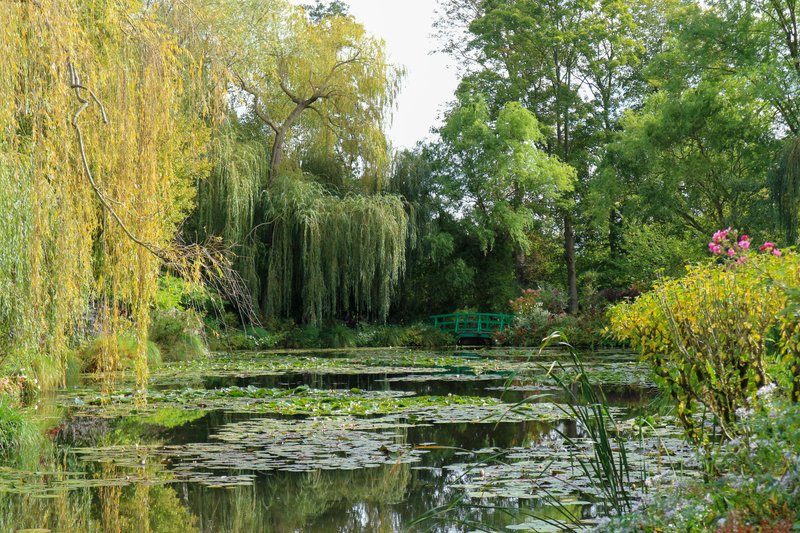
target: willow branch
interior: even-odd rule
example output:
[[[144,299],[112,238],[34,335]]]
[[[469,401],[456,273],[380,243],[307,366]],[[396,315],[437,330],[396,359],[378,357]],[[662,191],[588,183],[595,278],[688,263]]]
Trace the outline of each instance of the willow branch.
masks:
[[[131,232],[111,204],[123,205],[110,199],[101,191],[94,178],[87,157],[82,131],[78,122],[81,114],[87,109],[92,101],[100,108],[103,124],[109,123],[105,108],[94,92],[82,85],[71,61],[68,65],[70,88],[75,91],[75,95],[80,105],[72,118],[71,123],[76,132],[84,171],[91,187],[102,206],[107,211],[130,240],[145,249],[169,267],[182,274],[187,275],[186,260],[192,261],[203,266],[202,270],[204,282],[218,293],[227,297],[245,320],[258,325],[258,320],[246,284],[237,271],[233,268],[230,260],[231,252],[212,243],[184,245],[179,243],[170,251],[158,247],[141,239]],[[89,93],[91,100],[85,97],[81,91]]]
[[[71,123],[76,132],[84,171],[89,182],[96,196],[102,205],[112,217],[125,234],[134,242],[142,247],[161,260],[167,261],[166,253],[150,243],[144,241],[131,232],[112,206],[110,200],[105,196],[96,183],[89,165],[82,132],[78,122],[79,116],[90,106],[90,101],[81,94],[81,90],[86,90],[100,109],[104,125],[109,123],[108,118],[104,107],[93,91],[83,86],[73,64],[69,62],[68,67],[70,79],[70,88],[74,90],[77,99],[81,105],[73,116]]]

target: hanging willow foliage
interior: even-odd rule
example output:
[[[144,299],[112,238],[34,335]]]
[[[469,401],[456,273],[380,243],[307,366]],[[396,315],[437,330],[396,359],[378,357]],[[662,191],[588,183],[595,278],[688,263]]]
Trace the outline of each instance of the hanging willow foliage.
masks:
[[[0,183],[4,193],[0,203],[0,345],[7,362],[34,369],[42,377],[57,379],[64,375],[65,355],[71,336],[82,324],[91,323],[96,333],[109,340],[123,329],[132,330],[138,342],[137,381],[144,385],[147,375],[145,344],[149,321],[149,305],[155,290],[160,266],[170,249],[178,227],[193,204],[195,178],[207,172],[202,157],[209,129],[183,106],[186,64],[191,61],[157,19],[148,3],[134,0],[39,0],[28,2],[0,2]],[[117,367],[116,343],[109,341],[99,368],[109,371]]]
[[[256,270],[257,236],[255,220],[261,192],[266,183],[269,165],[264,143],[244,138],[233,124],[227,124],[216,131],[211,143],[210,156],[213,166],[208,179],[199,183],[196,214],[196,225],[201,238],[217,236],[234,248],[235,256],[234,265],[248,287],[250,296],[260,292],[259,277]]]
[[[296,178],[278,178],[269,192],[268,212],[272,220],[266,291],[267,313],[273,315],[291,316],[298,309],[304,320],[316,323],[343,310],[352,310],[369,317],[385,319],[388,314],[392,295],[405,269],[405,251],[408,234],[408,216],[400,197],[387,195],[350,195],[338,197],[328,194],[320,184]],[[292,301],[296,294],[300,296],[300,301]]]
[[[770,172],[769,181],[772,197],[778,209],[779,225],[783,231],[787,243],[792,244],[797,243],[800,205],[800,138],[795,137],[787,140],[776,167]]]

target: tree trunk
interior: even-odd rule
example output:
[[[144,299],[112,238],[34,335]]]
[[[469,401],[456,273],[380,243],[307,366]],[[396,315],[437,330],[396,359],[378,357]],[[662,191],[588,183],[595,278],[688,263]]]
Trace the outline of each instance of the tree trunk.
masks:
[[[574,230],[569,214],[564,214],[564,236],[565,258],[567,268],[568,294],[569,298],[568,307],[569,314],[575,314],[579,311],[578,300],[577,280],[576,271],[575,244]]]
[[[623,234],[622,229],[622,216],[618,208],[612,207],[609,212],[609,232],[608,236],[609,242],[609,250],[611,257],[618,257],[623,254],[622,243],[622,238]]]
[[[272,185],[277,175],[280,163],[281,163],[283,154],[283,146],[286,136],[286,131],[282,128],[277,132],[276,132],[271,151],[269,173],[268,179],[269,185]]]
[[[315,102],[319,97],[315,95],[311,98],[307,100],[299,102],[286,119],[279,127],[271,126],[275,132],[275,137],[271,151],[271,156],[268,180],[268,185],[272,185],[279,169],[283,156],[283,147],[289,131],[303,111]]]

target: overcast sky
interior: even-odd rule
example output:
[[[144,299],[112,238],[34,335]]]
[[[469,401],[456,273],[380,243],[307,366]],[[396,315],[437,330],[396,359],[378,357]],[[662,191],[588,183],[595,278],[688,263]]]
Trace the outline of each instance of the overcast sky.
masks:
[[[453,99],[458,80],[450,57],[442,54],[430,54],[437,46],[431,36],[436,0],[345,0],[351,5],[351,13],[372,35],[385,39],[392,62],[405,66],[407,74],[394,115],[393,123],[388,134],[395,148],[410,148],[418,141],[429,135],[431,127],[438,124],[437,120],[444,104]]]

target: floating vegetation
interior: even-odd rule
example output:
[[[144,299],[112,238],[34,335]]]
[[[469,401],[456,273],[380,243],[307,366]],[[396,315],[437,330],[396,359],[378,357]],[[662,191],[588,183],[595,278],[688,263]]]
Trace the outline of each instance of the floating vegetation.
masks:
[[[459,380],[492,379],[514,373],[527,379],[550,383],[545,370],[553,361],[565,359],[567,353],[559,351],[546,351],[541,354],[526,352],[493,351],[458,355],[390,350],[367,350],[353,353],[343,352],[330,352],[323,356],[310,354],[296,355],[259,353],[219,354],[204,359],[166,364],[151,375],[151,387],[174,383],[176,377],[197,381],[204,378],[274,376],[298,373],[372,375],[388,374],[390,380],[398,381]],[[634,354],[614,352],[600,358],[596,356],[587,359],[583,366],[593,382],[611,385],[654,387],[648,366],[638,362]]]
[[[528,351],[495,350],[455,355],[391,350],[366,350],[351,352],[284,354],[218,354],[196,361],[171,363],[152,373],[147,407],[137,406],[133,380],[113,395],[102,395],[99,384],[65,391],[55,399],[69,414],[51,432],[64,453],[64,464],[42,473],[0,470],[0,492],[47,498],[83,491],[131,491],[160,486],[182,495],[201,526],[235,523],[244,508],[273,509],[255,520],[268,521],[282,506],[286,490],[314,492],[325,475],[324,507],[278,520],[289,529],[312,527],[324,512],[344,516],[368,504],[364,497],[336,498],[331,491],[346,479],[369,479],[392,489],[391,503],[374,503],[389,508],[388,523],[407,524],[430,509],[461,501],[460,517],[522,531],[558,523],[556,518],[540,521],[543,512],[554,512],[552,497],[577,517],[575,529],[592,524],[591,508],[600,509],[603,495],[587,478],[578,460],[591,457],[591,445],[561,403],[565,398],[546,375],[554,360],[571,369],[562,352],[550,351],[532,358]],[[670,480],[686,475],[695,467],[671,418],[630,419],[650,393],[649,372],[628,354],[613,353],[587,358],[583,369],[606,388],[623,390],[609,412],[619,422],[630,461],[637,473],[631,480],[636,498],[653,479]],[[230,495],[224,516],[209,515],[217,506],[216,488]],[[289,490],[268,489],[279,478]],[[569,446],[562,434],[568,435],[578,446]]]
[[[226,425],[214,435],[211,442],[189,444],[178,446],[141,446],[137,445],[83,448],[74,450],[83,461],[113,464],[120,467],[135,469],[151,464],[168,465],[174,479],[201,483],[212,486],[250,484],[255,475],[241,472],[261,472],[275,470],[302,472],[318,470],[353,470],[384,465],[416,462],[424,451],[416,449],[404,442],[403,433],[396,433],[398,426],[394,421],[390,423],[352,420],[315,419],[297,420],[290,424],[275,419],[258,419]],[[377,432],[377,428],[393,430],[388,432]]]
[[[444,382],[464,382],[487,381],[500,380],[508,378],[509,373],[504,374],[479,374],[477,375],[463,374],[438,373],[440,374],[416,374],[386,378],[384,381],[391,383],[404,382],[427,382],[431,381]]]
[[[471,453],[469,462],[449,464],[445,468],[463,473],[464,482],[459,485],[471,498],[511,498],[552,500],[553,496],[563,500],[576,494],[588,500],[586,504],[600,501],[604,496],[592,480],[587,478],[579,460],[592,460],[592,443],[587,439],[575,438],[571,440],[580,446],[577,450],[555,431],[540,442],[526,447],[513,447],[506,450],[489,449],[476,452],[477,460]],[[637,497],[641,497],[646,488],[646,481],[656,479],[664,483],[683,477],[700,475],[700,466],[694,459],[693,448],[682,438],[682,434],[673,427],[652,430],[648,436],[638,439],[634,434],[626,441],[627,455],[633,470],[631,488]],[[479,459],[481,455],[492,458],[488,461]]]

